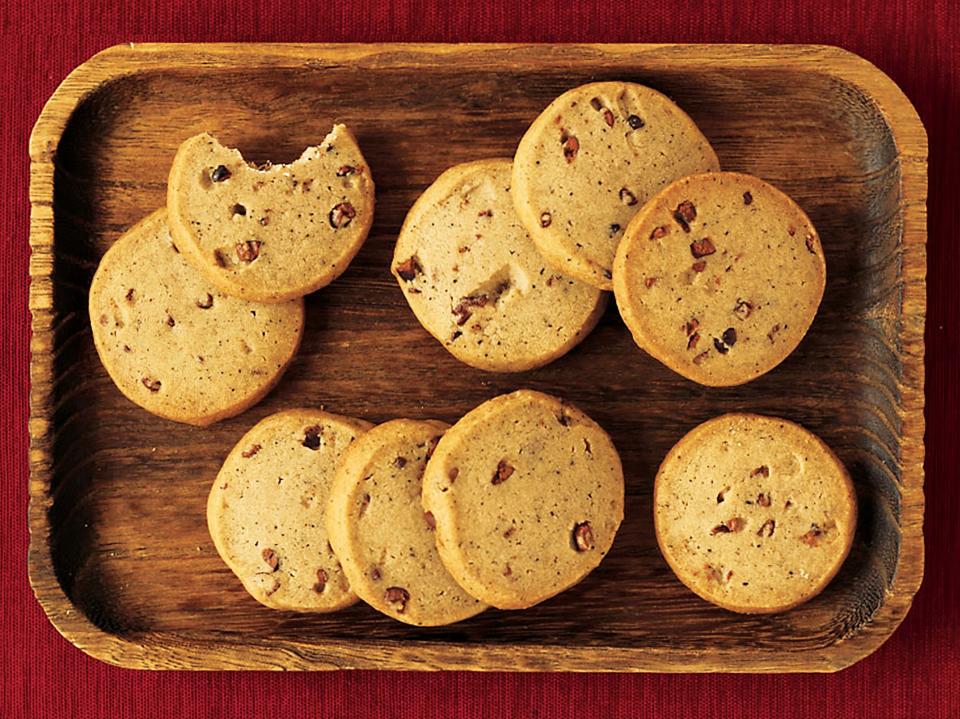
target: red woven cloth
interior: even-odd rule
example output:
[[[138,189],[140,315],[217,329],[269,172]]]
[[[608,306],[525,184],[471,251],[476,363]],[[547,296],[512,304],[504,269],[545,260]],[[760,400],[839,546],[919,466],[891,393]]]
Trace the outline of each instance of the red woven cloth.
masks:
[[[512,5],[454,0],[429,6],[412,0],[373,2],[282,0],[153,1],[54,0],[3,0],[0,7],[2,37],[0,130],[5,171],[0,174],[0,325],[2,329],[0,413],[0,632],[0,717],[169,717],[432,716],[445,717],[518,716],[783,717],[833,716],[960,718],[960,481],[960,443],[954,439],[960,395],[958,361],[960,235],[960,7],[955,0],[898,0],[804,3],[790,0],[620,1],[564,3],[529,0]],[[284,674],[251,673],[136,672],[111,667],[87,657],[59,636],[34,600],[26,576],[28,455],[28,134],[45,100],[71,69],[102,48],[122,41],[506,41],[830,43],[858,52],[889,74],[914,102],[928,130],[930,147],[929,254],[927,345],[926,577],[912,610],[897,633],[872,656],[840,674],[780,676],[665,675],[541,675],[356,672]]]

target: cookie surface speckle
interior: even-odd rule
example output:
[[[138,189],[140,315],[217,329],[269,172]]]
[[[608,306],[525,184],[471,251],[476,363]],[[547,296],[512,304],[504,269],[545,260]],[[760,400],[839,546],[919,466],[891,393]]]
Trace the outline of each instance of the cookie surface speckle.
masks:
[[[569,351],[594,328],[606,305],[606,295],[594,288],[561,275],[545,262],[517,217],[510,198],[511,164],[507,159],[491,159],[457,165],[443,173],[422,195],[409,212],[397,241],[392,270],[409,304],[422,325],[456,357],[469,365],[490,371],[521,371],[541,366]]]
[[[826,277],[825,257],[815,228],[795,202],[768,183],[748,175],[724,172],[690,176],[671,184],[648,203],[629,225],[614,262],[614,292],[621,315],[639,347],[681,375],[704,385],[725,386],[746,383],[778,365],[796,348],[812,323],[824,292]]]
[[[539,603],[576,584],[597,567],[610,548],[623,517],[624,485],[619,455],[605,431],[581,411],[548,395],[526,389],[487,401],[464,416],[443,436],[427,465],[423,486],[423,507],[435,517],[437,544],[443,563],[461,586],[485,603],[504,609],[524,608]]]
[[[95,347],[112,380],[125,396],[148,411],[171,420],[202,425],[238,414],[259,401],[278,381],[298,350],[304,327],[304,305],[301,298],[278,304],[257,304],[223,294],[187,263],[169,235],[164,210],[149,215],[119,238],[101,260],[89,291],[89,311]]]
[[[349,606],[357,599],[328,541],[325,513],[336,466],[349,445],[373,425],[367,422],[312,409],[292,409],[270,415],[249,430],[228,455],[212,487],[207,504],[207,519],[210,535],[222,559],[256,600],[275,609],[326,612]]]
[[[419,626],[445,625],[474,616],[485,609],[485,605],[469,595],[458,585],[443,566],[435,545],[436,522],[432,514],[425,513],[421,503],[422,475],[428,459],[448,425],[439,422],[398,419],[379,425],[362,436],[348,449],[339,466],[328,506],[327,521],[331,542],[354,591],[372,607],[400,621]]]
[[[307,294],[327,285],[344,271],[366,238],[373,220],[374,185],[369,169],[351,132],[343,125],[336,125],[320,145],[307,148],[297,160],[287,165],[250,166],[237,150],[224,147],[210,134],[200,134],[185,141],[178,150],[169,174],[167,202],[171,234],[189,262],[224,293],[262,302],[277,302]]]
[[[694,173],[720,169],[715,152],[690,117],[663,94],[639,84],[613,81],[593,83],[571,89],[552,102],[530,126],[520,142],[514,160],[511,192],[517,213],[543,256],[560,272],[601,289],[612,290],[611,275],[615,251],[631,218],[649,198],[672,180]]]
[[[784,419],[748,414],[726,414],[695,427],[671,449],[657,473],[654,491],[654,525],[661,552],[679,579],[699,596],[724,608],[743,613],[769,613],[787,610],[818,595],[834,576],[849,552],[855,530],[857,509],[854,489],[846,469],[825,443],[805,429]]]

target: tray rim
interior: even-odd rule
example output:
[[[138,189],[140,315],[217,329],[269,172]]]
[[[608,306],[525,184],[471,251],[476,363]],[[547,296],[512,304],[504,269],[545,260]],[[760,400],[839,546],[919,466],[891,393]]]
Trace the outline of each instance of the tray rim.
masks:
[[[125,43],[106,48],[75,68],[61,83],[44,106],[30,135],[30,275],[29,308],[31,312],[29,450],[30,479],[28,576],[36,599],[59,634],[93,658],[122,667],[146,669],[259,669],[302,670],[374,668],[397,670],[763,672],[828,672],[842,670],[871,654],[895,632],[909,610],[923,577],[924,445],[924,331],[926,315],[926,263],[927,135],[915,108],[892,79],[864,58],[839,47],[827,45],[576,43]],[[728,652],[591,646],[502,644],[460,645],[441,642],[382,640],[304,642],[292,640],[236,638],[228,633],[143,632],[114,635],[99,629],[73,604],[55,577],[49,550],[52,464],[53,405],[49,390],[53,382],[53,274],[54,230],[53,179],[56,146],[75,108],[104,83],[143,72],[190,68],[211,70],[240,65],[286,67],[367,62],[373,68],[385,53],[390,68],[443,62],[447,56],[474,53],[489,63],[510,50],[576,47],[620,56],[670,54],[669,61],[681,68],[721,62],[730,69],[790,63],[792,67],[829,76],[853,86],[871,100],[886,123],[897,148],[901,172],[901,271],[903,290],[899,341],[903,372],[900,388],[901,540],[896,575],[878,612],[853,636],[820,650],[787,654],[773,650],[756,650],[748,657]]]

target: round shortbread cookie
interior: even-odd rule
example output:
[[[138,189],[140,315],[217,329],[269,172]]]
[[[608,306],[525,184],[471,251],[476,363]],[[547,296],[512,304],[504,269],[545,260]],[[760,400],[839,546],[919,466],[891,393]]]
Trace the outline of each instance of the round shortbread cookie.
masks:
[[[421,502],[422,477],[427,461],[448,425],[440,422],[398,419],[377,426],[356,441],[345,454],[337,471],[328,506],[327,523],[330,541],[352,587],[359,597],[379,611],[400,621],[419,626],[436,626],[454,623],[483,612],[485,605],[465,592],[444,567],[435,545],[433,516],[423,510]]]
[[[564,274],[604,290],[612,289],[611,271],[616,249],[631,218],[649,198],[673,180],[694,173],[719,170],[718,158],[709,143],[688,115],[663,94],[639,84],[612,81],[593,83],[571,89],[556,99],[534,120],[519,143],[513,164],[512,197],[519,217],[546,260]]]
[[[275,386],[298,350],[304,327],[304,304],[301,298],[273,305],[257,304],[223,294],[187,264],[170,238],[163,209],[150,215],[122,235],[103,256],[91,284],[88,305],[95,347],[111,379],[126,397],[149,412],[168,419],[202,426],[238,414],[256,403]]]
[[[772,613],[790,609],[818,595],[836,574],[849,552],[855,531],[857,508],[853,484],[843,464],[823,441],[799,425],[779,418],[747,414],[727,414],[705,422],[692,430],[672,448],[659,468],[654,487],[654,519],[656,535],[662,554],[679,579],[697,595],[728,610],[746,613]]]
[[[491,159],[462,164],[446,170],[420,197],[409,212],[397,240],[392,270],[419,322],[458,359],[472,366],[489,371],[521,371],[539,367],[566,353],[594,328],[606,305],[606,295],[592,287],[563,276],[546,264],[517,217],[510,198],[511,166],[510,159]]]
[[[367,422],[312,409],[292,409],[268,416],[250,429],[230,452],[216,478],[208,498],[207,519],[210,535],[222,559],[241,581],[247,592],[262,604],[275,609],[309,612],[330,612],[353,604],[357,599],[329,543],[325,514],[336,466],[351,443],[373,425]]]
[[[186,140],[179,148],[169,173],[167,203],[171,233],[186,258],[207,278],[225,293],[260,302],[277,302],[305,295],[328,285],[344,271],[365,240],[373,221],[375,183],[353,135],[344,125],[336,125],[319,146],[308,147],[292,164],[255,167],[245,162],[239,151],[225,147],[206,132]]]
[[[824,291],[827,268],[818,236],[806,214],[785,194],[754,176],[726,172],[689,176],[670,185],[649,202],[632,221],[619,248],[614,266],[614,287],[619,311],[639,347],[686,378],[711,387],[743,384],[774,368],[798,346],[814,319]]]
[[[578,583],[589,574],[609,551],[623,517],[624,485],[620,457],[607,433],[581,411],[551,396],[526,389],[487,401],[464,416],[441,439],[427,465],[423,485],[423,506],[435,519],[437,544],[443,563],[461,586],[484,603],[507,610],[533,606]]]

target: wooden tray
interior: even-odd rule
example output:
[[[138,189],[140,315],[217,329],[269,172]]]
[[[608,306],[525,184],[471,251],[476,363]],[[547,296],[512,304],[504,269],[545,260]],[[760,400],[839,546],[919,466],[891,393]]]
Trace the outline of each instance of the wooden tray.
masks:
[[[335,668],[658,671],[833,671],[872,653],[904,619],[922,577],[926,140],[922,125],[904,94],[872,64],[837,48],[814,46],[534,45],[128,45],[102,52],[70,74],[45,107],[31,137],[32,338],[30,573],[36,595],[56,628],[84,652],[125,667],[209,669],[331,669]],[[637,349],[613,308],[581,346],[546,369],[498,377],[459,364],[419,326],[387,268],[396,234],[413,199],[449,164],[511,153],[527,124],[560,92],[583,82],[616,78],[637,81],[665,91],[689,112],[713,143],[725,168],[759,174],[794,196],[820,229],[830,270],[823,306],[806,340],[780,368],[742,388],[707,389],[683,380]],[[309,403],[375,421],[406,416],[453,421],[486,398],[524,386],[559,394],[578,404],[610,431],[623,456],[627,480],[626,519],[612,551],[598,570],[577,587],[527,612],[494,611],[450,628],[418,629],[396,623],[361,605],[326,617],[273,612],[252,601],[217,556],[207,535],[203,503],[221,461],[238,437],[261,417],[285,407]],[[377,216],[370,239],[341,280],[309,298],[304,346],[281,385],[258,407],[203,431],[158,419],[127,402],[113,386],[94,353],[85,301],[97,260],[124,229],[164,202],[167,170],[180,140],[207,129],[254,160],[289,161],[324,136],[336,119],[356,130],[378,186]],[[675,579],[658,553],[651,522],[651,483],[661,457],[688,429],[711,416],[736,409],[783,415],[816,431],[838,452],[855,477],[861,514],[854,548],[840,575],[819,598],[782,616],[748,617],[725,612],[698,599]]]

